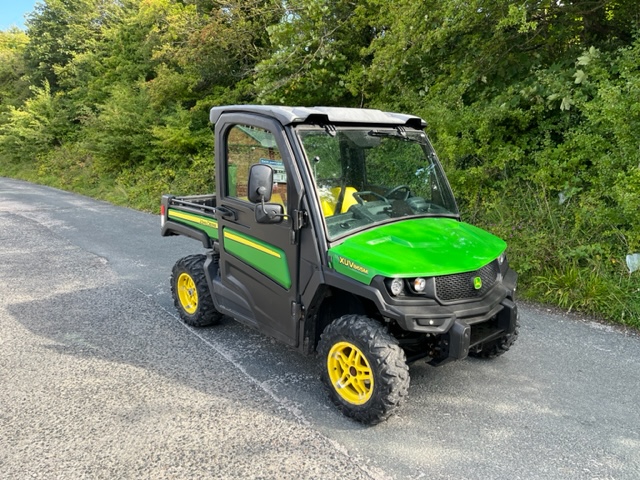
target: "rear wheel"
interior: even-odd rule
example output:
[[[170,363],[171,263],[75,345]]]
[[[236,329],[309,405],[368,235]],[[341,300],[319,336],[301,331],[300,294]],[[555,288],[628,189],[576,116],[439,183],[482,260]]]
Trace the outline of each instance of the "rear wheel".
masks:
[[[172,269],[171,286],[174,304],[182,321],[191,326],[200,327],[212,325],[218,323],[222,316],[215,308],[209,289],[204,271],[205,255],[191,255],[178,260]]]
[[[321,378],[333,402],[343,414],[365,424],[373,425],[387,419],[403,402],[407,396],[410,379],[405,354],[394,337],[389,334],[386,328],[368,317],[359,315],[346,315],[336,320],[325,329],[318,345],[318,352],[323,363]]]

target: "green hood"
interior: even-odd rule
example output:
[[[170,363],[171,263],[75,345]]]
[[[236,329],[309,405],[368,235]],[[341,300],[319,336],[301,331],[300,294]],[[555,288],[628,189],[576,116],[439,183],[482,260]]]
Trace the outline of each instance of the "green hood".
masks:
[[[337,271],[366,284],[370,283],[374,276],[379,275],[386,277],[426,277],[474,271],[494,260],[506,249],[506,242],[483,230],[468,224],[447,218],[422,218],[397,222],[365,231],[348,238],[340,244],[329,249],[329,256],[332,267]]]

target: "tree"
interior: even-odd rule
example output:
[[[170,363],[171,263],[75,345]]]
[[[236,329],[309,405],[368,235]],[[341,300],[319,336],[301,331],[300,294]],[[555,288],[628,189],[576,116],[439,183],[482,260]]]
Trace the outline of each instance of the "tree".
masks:
[[[32,87],[32,97],[25,101],[24,105],[19,108],[9,105],[5,118],[0,124],[0,155],[11,163],[27,162],[31,164],[36,157],[45,153],[50,149],[61,144],[63,128],[60,127],[64,122],[58,98],[52,94],[47,81],[42,88]]]
[[[375,11],[370,8],[374,2],[367,0],[344,0],[332,1],[295,0],[285,2],[286,10],[280,22],[268,29],[273,45],[273,54],[258,65],[256,81],[259,101],[308,105],[323,104],[349,106],[364,106],[367,102],[367,70],[372,59],[366,53],[366,49],[381,30],[376,21]]]
[[[26,99],[28,88],[26,81],[22,78],[25,73],[25,67],[23,59],[23,53],[28,41],[27,35],[18,29],[14,28],[7,31],[0,31],[0,112],[9,105],[17,106]]]
[[[31,80],[34,85],[40,85],[46,80],[54,93],[59,88],[57,69],[63,68],[77,55],[91,50],[99,39],[103,30],[112,22],[114,15],[126,1],[112,0],[47,0],[37,3],[33,12],[28,15],[26,23],[28,37],[33,40],[26,46],[25,57]]]

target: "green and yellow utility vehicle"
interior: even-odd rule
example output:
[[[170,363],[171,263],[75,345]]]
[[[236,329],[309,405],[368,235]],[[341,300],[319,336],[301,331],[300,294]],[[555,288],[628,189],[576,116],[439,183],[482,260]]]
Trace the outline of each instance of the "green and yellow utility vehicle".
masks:
[[[212,108],[209,118],[215,126],[216,194],[180,197],[163,195],[161,209],[161,235],[184,235],[201,241],[205,254],[186,256],[174,265],[171,282],[175,306],[185,324],[198,327],[215,324],[225,314],[309,355],[318,352],[322,367],[322,379],[334,404],[347,416],[369,425],[385,420],[408,397],[409,364],[421,358],[436,366],[469,356],[494,357],[507,352],[518,336],[518,316],[514,298],[518,276],[508,265],[505,241],[462,221],[448,181],[424,130],[426,123],[419,117],[375,110],[319,107],[314,108],[240,105]]]

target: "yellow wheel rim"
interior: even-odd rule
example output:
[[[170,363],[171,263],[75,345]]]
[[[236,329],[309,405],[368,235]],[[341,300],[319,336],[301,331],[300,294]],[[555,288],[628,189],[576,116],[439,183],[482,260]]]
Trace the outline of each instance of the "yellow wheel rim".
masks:
[[[192,277],[186,273],[182,273],[179,277],[177,283],[177,291],[179,300],[182,307],[188,314],[192,314],[196,312],[198,305],[198,296],[195,283]]]
[[[350,403],[356,405],[361,405],[367,402],[372,396],[374,385],[374,378],[368,361],[360,349],[348,342],[339,342],[334,345],[329,352],[327,360],[327,365],[330,381],[336,391],[341,398]]]

